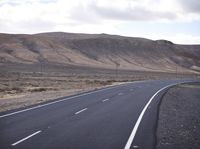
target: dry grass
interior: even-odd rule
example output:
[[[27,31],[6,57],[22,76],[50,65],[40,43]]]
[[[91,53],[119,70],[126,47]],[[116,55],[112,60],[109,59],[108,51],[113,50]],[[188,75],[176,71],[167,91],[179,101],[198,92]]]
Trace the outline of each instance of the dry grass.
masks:
[[[121,71],[119,71],[117,75],[115,70],[109,70],[89,69],[81,68],[77,69],[73,68],[58,68],[52,67],[46,68],[46,72],[33,71],[34,67],[32,67],[30,72],[30,67],[26,67],[18,68],[14,67],[6,68],[6,71],[0,71],[0,111],[4,111],[21,107],[23,107],[55,99],[61,97],[75,94],[91,90],[93,90],[110,85],[114,84],[118,84],[121,82],[125,82],[142,80],[153,79],[169,78],[173,78],[177,75],[172,74],[147,72]]]
[[[100,80],[86,79],[74,77],[41,77],[15,78],[2,78],[1,76],[0,83],[1,83],[0,88],[0,111],[4,111],[27,106],[47,101],[55,99],[61,97],[65,96],[72,95],[86,91],[93,90],[103,87],[107,85],[111,85],[114,81],[115,80]]]

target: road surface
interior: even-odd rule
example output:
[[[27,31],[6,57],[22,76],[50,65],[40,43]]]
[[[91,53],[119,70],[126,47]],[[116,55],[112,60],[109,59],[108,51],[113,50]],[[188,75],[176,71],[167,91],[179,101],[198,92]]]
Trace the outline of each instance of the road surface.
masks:
[[[172,85],[184,81],[182,80],[158,80],[156,81],[144,81],[114,86],[73,96],[63,98],[39,105],[34,106],[24,109],[20,109],[8,112],[0,113],[0,149],[78,149],[127,149],[131,148],[148,149],[154,148],[155,144],[155,134],[157,115],[159,102],[166,89]]]

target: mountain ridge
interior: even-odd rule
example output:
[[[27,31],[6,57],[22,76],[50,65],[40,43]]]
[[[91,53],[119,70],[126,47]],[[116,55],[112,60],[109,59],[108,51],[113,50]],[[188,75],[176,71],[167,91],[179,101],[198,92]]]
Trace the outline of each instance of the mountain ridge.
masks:
[[[0,33],[0,62],[2,65],[7,63],[28,64],[44,63],[47,64],[56,63],[54,64],[64,65],[85,66],[99,68],[114,69],[117,67],[120,69],[134,70],[149,71],[172,72],[177,68],[184,72],[200,72],[200,45],[179,45],[166,40],[152,40],[143,38],[104,34],[81,34],[75,33],[53,32],[48,33],[28,34],[10,34]]]

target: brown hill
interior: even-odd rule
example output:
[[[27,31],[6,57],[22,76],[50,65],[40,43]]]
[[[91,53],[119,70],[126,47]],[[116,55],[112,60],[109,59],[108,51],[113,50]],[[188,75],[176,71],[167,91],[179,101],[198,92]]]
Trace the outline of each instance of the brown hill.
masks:
[[[52,64],[93,67],[98,68],[102,68],[115,69],[117,66],[120,69],[150,71],[174,72],[175,68],[185,72],[200,72],[200,45],[178,45],[166,40],[159,40],[155,41],[142,38],[136,38],[102,34],[79,34],[56,32],[52,33],[45,33],[29,35],[21,34],[0,34],[0,63],[3,64],[14,63],[19,64],[35,64],[39,63]]]

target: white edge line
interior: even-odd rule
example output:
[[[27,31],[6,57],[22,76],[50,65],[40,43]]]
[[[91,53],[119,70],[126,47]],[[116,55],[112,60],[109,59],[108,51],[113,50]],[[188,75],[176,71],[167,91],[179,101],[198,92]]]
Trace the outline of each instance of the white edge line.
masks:
[[[158,93],[167,88],[171,86],[173,86],[177,84],[180,84],[178,83],[174,83],[176,84],[172,84],[164,87],[159,90],[153,95],[145,106],[140,114],[134,127],[124,148],[125,149],[130,149],[132,143],[136,134],[138,128],[140,124],[146,110],[151,102]]]
[[[10,145],[14,146],[32,137],[40,133],[42,131],[38,131],[34,133],[16,142]]]
[[[86,108],[83,109],[75,113],[76,115],[88,109]]]
[[[103,102],[108,101],[110,99],[105,99],[103,100],[101,101]]]
[[[22,110],[6,114],[0,116],[0,118],[1,118],[13,115],[24,112],[36,109],[50,105],[64,101],[75,98],[91,94],[105,90],[116,88],[120,86],[125,86],[126,84],[130,84],[130,82],[125,83],[120,85],[113,86],[106,88],[101,89],[99,90],[86,93],[78,95],[77,95],[70,97],[69,97],[55,101],[48,103],[35,106],[36,107],[29,108]],[[132,83],[134,83],[133,81]]]
[[[145,82],[143,81],[136,81],[132,82],[127,82],[119,85],[115,85],[110,87],[103,88],[99,90],[95,91],[90,91],[92,92],[85,93],[78,95],[77,95],[70,97],[66,97],[66,98],[55,101],[48,103],[35,106],[36,107],[29,108],[22,110],[6,114],[0,116],[0,118],[1,118],[13,115],[24,112],[40,108],[53,104],[57,103],[71,99],[78,97],[79,97],[91,94],[105,90],[107,90],[115,88],[122,86],[126,86],[124,85],[140,82]],[[183,81],[182,83],[184,83]]]
[[[123,95],[123,93],[118,93],[118,95]]]

